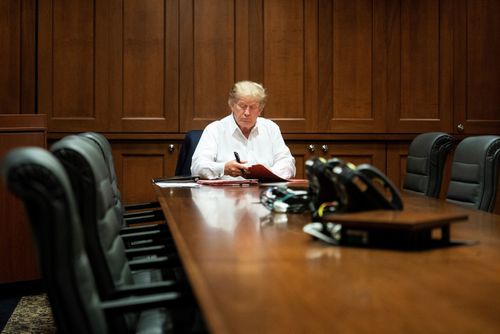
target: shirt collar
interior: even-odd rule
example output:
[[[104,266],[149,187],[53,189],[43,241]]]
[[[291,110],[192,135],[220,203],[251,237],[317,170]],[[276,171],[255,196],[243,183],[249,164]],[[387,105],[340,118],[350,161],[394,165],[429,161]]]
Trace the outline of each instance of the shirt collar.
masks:
[[[238,126],[234,118],[234,116],[231,112],[230,119],[231,133],[238,133],[241,137],[246,139],[241,130]],[[261,117],[258,117],[255,125],[252,129],[250,135],[250,137],[257,135],[259,133],[258,129],[261,122]]]

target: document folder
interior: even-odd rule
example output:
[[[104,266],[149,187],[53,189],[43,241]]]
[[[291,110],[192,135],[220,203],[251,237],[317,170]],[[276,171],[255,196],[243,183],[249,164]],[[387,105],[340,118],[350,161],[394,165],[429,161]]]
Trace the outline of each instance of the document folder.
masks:
[[[260,164],[255,164],[257,165],[253,165],[248,168],[249,173],[245,174],[244,178],[253,179],[258,179],[259,182],[287,182],[290,180],[282,178],[275,174],[265,166]]]

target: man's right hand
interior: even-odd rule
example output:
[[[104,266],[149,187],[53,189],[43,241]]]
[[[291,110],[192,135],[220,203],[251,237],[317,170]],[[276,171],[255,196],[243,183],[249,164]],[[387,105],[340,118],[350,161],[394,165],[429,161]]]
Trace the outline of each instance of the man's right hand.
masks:
[[[245,161],[241,161],[243,162],[239,163],[235,160],[231,160],[231,161],[226,162],[224,166],[224,175],[226,175],[234,177],[243,176],[248,173],[248,167],[243,164],[247,162]]]

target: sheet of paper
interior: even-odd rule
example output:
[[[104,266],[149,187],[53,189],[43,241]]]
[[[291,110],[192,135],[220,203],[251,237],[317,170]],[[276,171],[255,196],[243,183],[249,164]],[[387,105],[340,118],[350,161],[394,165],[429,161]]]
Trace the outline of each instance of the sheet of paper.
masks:
[[[155,184],[162,188],[191,188],[200,187],[200,185],[198,183],[194,182],[156,182]]]
[[[222,179],[204,180],[197,180],[198,184],[204,185],[217,186],[230,186],[237,185],[235,186],[241,185],[241,186],[245,185],[258,184],[258,180],[256,179],[233,178],[232,178],[220,178]]]

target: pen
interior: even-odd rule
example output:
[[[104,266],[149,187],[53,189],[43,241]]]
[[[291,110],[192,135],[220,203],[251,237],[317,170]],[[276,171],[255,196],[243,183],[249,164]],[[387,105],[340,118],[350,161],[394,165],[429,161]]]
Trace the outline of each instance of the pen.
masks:
[[[240,163],[241,163],[240,157],[238,153],[239,152],[234,151],[234,155],[237,162]],[[246,173],[244,169],[240,169],[243,176],[244,175],[246,174]]]
[[[240,163],[241,163],[241,161],[239,155],[236,151],[234,151],[234,155],[237,162]]]

